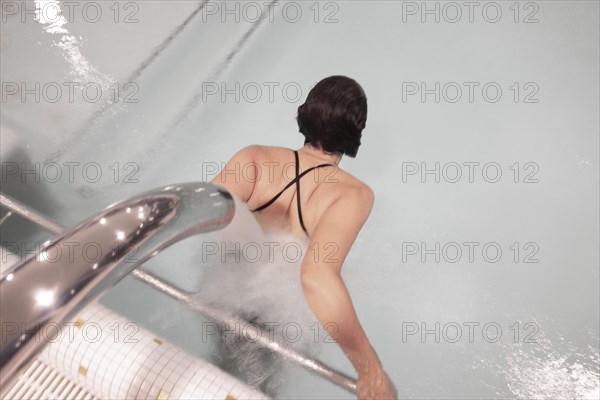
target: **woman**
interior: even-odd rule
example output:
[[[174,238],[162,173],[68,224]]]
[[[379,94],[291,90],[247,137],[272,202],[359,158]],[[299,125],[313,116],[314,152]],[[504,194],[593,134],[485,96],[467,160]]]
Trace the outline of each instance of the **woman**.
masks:
[[[310,92],[305,103],[298,108],[297,123],[305,139],[304,146],[296,151],[285,148],[253,145],[238,151],[211,183],[221,186],[248,205],[265,231],[285,229],[308,242],[308,250],[302,260],[300,275],[305,298],[314,314],[340,346],[359,374],[357,389],[359,399],[391,399],[396,397],[396,391],[360,324],[347,289],[341,277],[341,267],[358,233],[371,212],[374,199],[373,191],[364,183],[337,167],[343,155],[356,156],[367,117],[367,102],[365,93],[358,83],[346,76],[331,76],[320,81]]]

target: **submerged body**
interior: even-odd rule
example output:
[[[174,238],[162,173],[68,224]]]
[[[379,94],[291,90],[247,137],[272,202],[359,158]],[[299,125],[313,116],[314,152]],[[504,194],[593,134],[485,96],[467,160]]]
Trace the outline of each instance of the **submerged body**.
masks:
[[[286,346],[290,346],[305,354],[316,357],[319,344],[313,342],[310,334],[318,322],[312,313],[304,297],[300,277],[300,258],[295,254],[305,252],[305,245],[294,236],[283,231],[266,234],[248,209],[237,200],[235,218],[226,229],[207,235],[210,242],[219,244],[228,251],[222,251],[218,257],[210,257],[203,265],[203,275],[194,298],[203,304],[209,304],[263,329],[264,335]],[[281,397],[282,384],[286,381],[288,368],[290,364],[255,340],[245,340],[242,331],[255,335],[257,331],[249,323],[229,329],[219,324],[217,328],[220,334],[215,339],[211,362],[273,398]],[[288,246],[287,254],[281,249]]]
[[[347,289],[341,277],[341,267],[358,233],[371,212],[374,199],[372,190],[364,183],[337,167],[342,155],[325,152],[306,143],[298,152],[298,169],[300,173],[321,164],[332,164],[314,169],[303,176],[297,185],[292,183],[286,191],[281,191],[296,178],[296,164],[293,150],[281,147],[251,146],[244,148],[233,157],[211,183],[222,186],[253,210],[260,208],[280,194],[269,206],[254,213],[256,218],[267,235],[274,232],[289,231],[306,250],[299,267],[299,279],[306,301],[321,324],[338,343],[359,374],[357,389],[360,398],[395,398],[395,390],[359,322]]]

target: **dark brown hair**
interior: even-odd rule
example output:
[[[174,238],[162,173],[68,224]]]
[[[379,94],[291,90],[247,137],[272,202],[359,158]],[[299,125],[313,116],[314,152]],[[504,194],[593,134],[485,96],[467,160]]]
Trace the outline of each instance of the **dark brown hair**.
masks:
[[[298,109],[297,121],[300,131],[305,137],[305,142],[330,153],[339,153],[355,157],[361,142],[362,130],[366,127],[367,109],[367,99],[363,89],[356,81],[345,76],[336,75],[328,77],[320,81],[309,93],[305,102]]]

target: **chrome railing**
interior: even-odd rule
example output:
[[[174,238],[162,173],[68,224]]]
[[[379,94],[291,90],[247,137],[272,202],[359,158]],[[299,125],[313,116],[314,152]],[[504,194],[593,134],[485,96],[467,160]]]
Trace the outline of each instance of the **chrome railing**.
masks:
[[[0,221],[0,225],[6,221],[10,217],[14,214],[19,215],[52,232],[57,234],[62,232],[63,228],[36,212],[30,209],[26,206],[18,201],[0,193],[0,204],[10,210]]]
[[[45,345],[44,341],[34,340],[37,334],[50,324],[59,324],[68,319],[128,274],[180,301],[188,307],[222,323],[231,328],[249,323],[215,308],[199,303],[190,293],[184,292],[148,272],[136,268],[172,244],[193,235],[220,229],[228,225],[235,213],[235,204],[230,194],[221,188],[207,183],[189,183],[163,187],[113,205],[49,242],[38,252],[13,269],[0,280],[0,320],[4,331],[0,345],[0,395],[7,390]],[[356,381],[316,360],[312,359],[290,347],[270,339],[268,334],[259,330],[260,344],[293,362],[353,393],[356,393]],[[0,194],[0,205],[35,222],[54,233],[62,232],[61,227],[16,201]],[[73,245],[94,247],[103,257],[85,260],[85,252],[65,252]],[[256,341],[256,332],[242,330],[251,340]],[[135,262],[126,258],[134,248],[136,256]]]

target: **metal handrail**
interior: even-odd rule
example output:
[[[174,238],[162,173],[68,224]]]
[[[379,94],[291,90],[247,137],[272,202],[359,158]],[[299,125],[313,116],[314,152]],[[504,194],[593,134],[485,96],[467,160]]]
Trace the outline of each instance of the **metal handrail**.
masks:
[[[18,327],[13,334],[3,335],[0,349],[0,392],[5,391],[44,346],[44,342],[31,339],[50,323],[60,323],[70,317],[129,273],[137,279],[180,301],[186,306],[226,325],[230,328],[250,323],[213,307],[199,303],[192,295],[173,286],[154,275],[137,267],[170,245],[191,235],[223,228],[232,220],[235,209],[233,199],[224,189],[205,183],[189,183],[160,188],[111,206],[55,239],[0,280],[1,325],[14,324]],[[283,344],[270,339],[268,334],[257,327],[260,339],[258,343],[294,363],[356,394],[356,380]],[[88,262],[81,257],[61,263],[49,255],[53,248],[75,243],[82,245],[93,245],[110,252],[97,263]],[[35,223],[56,233],[62,232],[63,228],[39,214],[33,212],[21,203],[0,194],[0,204],[12,210],[15,205],[27,215],[35,215]],[[125,260],[132,246],[136,247],[136,256],[141,256],[134,262]],[[256,341],[256,332],[241,330],[243,334]],[[59,264],[50,268],[48,264]]]
[[[81,309],[140,265],[174,243],[195,234],[217,230],[227,226],[232,219],[235,211],[234,201],[229,193],[215,186],[204,183],[190,183],[159,188],[125,201],[114,204],[49,242],[36,253],[14,268],[0,280],[0,320],[3,332],[0,344],[0,391],[7,390],[34,358],[47,344],[39,336],[48,326],[55,326],[72,317]],[[89,257],[87,251],[68,251],[78,246],[83,249],[93,247],[99,254],[93,259]],[[133,249],[141,255],[133,261],[128,256]]]
[[[279,354],[289,361],[304,368],[341,387],[356,395],[356,381],[352,378],[332,368],[317,360],[311,358],[282,343],[279,343],[270,339],[271,335],[261,328],[257,326],[253,326],[254,331],[249,329],[241,329],[241,334],[247,339]],[[225,324],[227,328],[232,330],[240,326],[248,326],[253,323],[227,313],[219,309],[199,302],[192,297],[192,293],[185,292],[175,287],[149,272],[138,269],[130,274],[135,278],[149,285],[175,299],[180,301],[190,309],[199,312],[208,317]]]
[[[20,202],[3,194],[0,193],[0,204],[10,210],[2,219],[0,223],[1,224],[9,217],[11,216],[13,212],[54,233],[60,233],[64,230],[62,227],[51,221],[40,214],[32,210]]]

